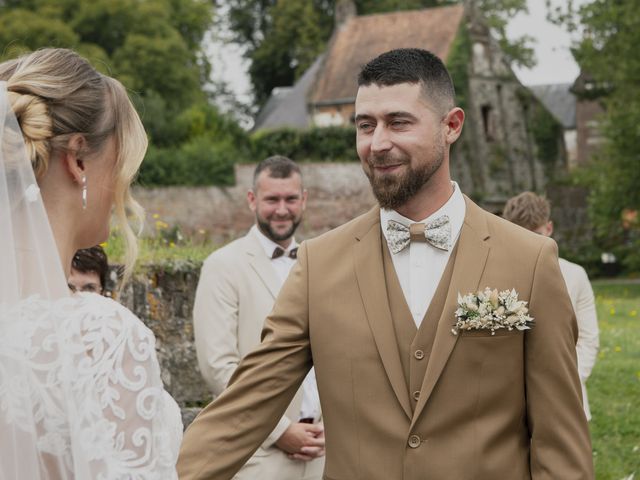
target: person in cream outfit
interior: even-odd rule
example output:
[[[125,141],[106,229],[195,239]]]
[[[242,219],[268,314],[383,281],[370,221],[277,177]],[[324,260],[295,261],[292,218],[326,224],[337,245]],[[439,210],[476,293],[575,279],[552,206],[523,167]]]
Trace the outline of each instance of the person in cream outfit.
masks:
[[[599,330],[594,295],[588,276],[584,268],[579,265],[560,258],[559,260],[560,268],[567,286],[578,324],[578,338],[576,346],[579,371],[582,389],[583,401],[583,406],[587,419],[591,421],[591,413],[588,401],[586,383],[595,364],[599,347]],[[553,223],[550,219],[551,206],[548,200],[531,192],[524,192],[506,201],[503,214],[504,218],[522,227],[550,238],[553,233]]]
[[[181,479],[230,479],[274,427],[310,368],[314,365],[322,407],[326,441],[325,480],[510,480],[593,479],[593,466],[587,421],[581,410],[581,394],[575,355],[576,321],[557,261],[557,248],[553,240],[528,232],[479,208],[449,178],[449,149],[461,134],[465,113],[455,105],[452,81],[442,61],[428,51],[410,48],[388,51],[368,62],[359,73],[355,112],[357,152],[379,205],[351,222],[301,245],[297,262],[282,289],[262,333],[263,342],[243,359],[225,392],[208,406],[186,431],[177,467]],[[516,293],[534,319],[530,329],[507,328],[503,317],[495,330],[457,326],[458,297],[487,288]],[[525,315],[524,306],[517,303],[519,314]]]
[[[287,157],[275,156],[264,160],[255,168],[253,189],[248,192],[249,206],[256,216],[256,223],[245,236],[215,251],[204,263],[199,281],[194,307],[194,330],[199,367],[206,382],[214,395],[219,395],[226,387],[241,358],[259,343],[264,320],[271,310],[275,299],[295,260],[298,246],[293,235],[301,220],[306,204],[307,193],[303,188],[300,168]],[[234,478],[239,480],[320,480],[324,464],[324,436],[315,377],[312,370],[286,410],[259,449]]]

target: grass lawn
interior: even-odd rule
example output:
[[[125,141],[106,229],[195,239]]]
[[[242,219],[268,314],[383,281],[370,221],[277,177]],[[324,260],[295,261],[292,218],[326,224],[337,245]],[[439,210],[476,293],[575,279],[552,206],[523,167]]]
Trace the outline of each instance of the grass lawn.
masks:
[[[596,300],[600,330],[600,349],[599,356],[587,385],[592,414],[591,429],[597,480],[620,480],[628,478],[635,473],[635,480],[640,480],[640,284],[611,283],[595,281],[593,284]]]

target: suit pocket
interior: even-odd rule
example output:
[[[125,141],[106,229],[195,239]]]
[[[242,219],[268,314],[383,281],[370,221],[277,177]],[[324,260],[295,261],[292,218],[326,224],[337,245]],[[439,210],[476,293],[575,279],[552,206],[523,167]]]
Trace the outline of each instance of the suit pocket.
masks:
[[[457,333],[463,337],[471,337],[490,338],[506,336],[517,336],[522,334],[525,332],[515,329],[509,330],[505,328],[499,329],[492,332],[489,330],[464,330]]]

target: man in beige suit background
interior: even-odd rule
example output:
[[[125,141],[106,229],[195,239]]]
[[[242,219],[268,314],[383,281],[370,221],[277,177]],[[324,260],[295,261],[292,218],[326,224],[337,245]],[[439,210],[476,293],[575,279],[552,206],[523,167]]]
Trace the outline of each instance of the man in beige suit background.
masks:
[[[272,156],[260,162],[255,169],[253,187],[247,194],[249,206],[256,216],[256,223],[246,235],[215,251],[204,262],[194,304],[194,330],[199,367],[206,382],[214,395],[219,395],[226,387],[241,358],[259,343],[264,320],[271,310],[281,286],[294,263],[298,246],[293,235],[301,220],[306,205],[307,193],[303,188],[300,168],[291,160],[282,156]],[[315,379],[312,370],[282,417],[258,450],[234,478],[240,480],[320,480],[324,465],[324,436],[320,418],[320,408]]]
[[[583,406],[587,419],[591,421],[591,412],[589,407],[586,384],[595,364],[599,347],[599,331],[594,294],[587,274],[584,268],[579,265],[560,258],[559,262],[561,271],[564,278],[576,317],[578,329],[578,337],[576,346],[578,367],[581,382],[583,401]],[[551,206],[548,200],[532,192],[524,192],[506,201],[502,217],[530,231],[549,237],[553,235],[553,223],[550,219]]]
[[[588,427],[582,410],[575,352],[576,322],[558,264],[556,244],[550,239],[530,233],[481,209],[461,193],[449,174],[449,149],[461,134],[465,113],[453,103],[455,96],[451,79],[442,62],[427,50],[398,49],[382,54],[361,68],[356,103],[357,152],[380,206],[329,233],[303,243],[295,264],[266,322],[260,346],[246,356],[234,374],[229,388],[200,414],[186,432],[177,468],[181,479],[229,479],[272,430],[310,368],[314,365],[323,412],[326,440],[325,480],[552,480],[588,480],[594,478]],[[531,329],[455,329],[458,296],[487,288],[516,292],[536,321]]]

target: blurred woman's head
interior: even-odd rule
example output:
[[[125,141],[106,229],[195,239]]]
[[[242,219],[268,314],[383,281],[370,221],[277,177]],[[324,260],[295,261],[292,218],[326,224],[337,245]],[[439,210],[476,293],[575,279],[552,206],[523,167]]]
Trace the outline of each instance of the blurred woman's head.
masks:
[[[73,221],[73,249],[90,247],[105,240],[108,235],[111,210],[114,205],[116,216],[128,243],[127,264],[130,269],[136,254],[135,236],[127,220],[127,212],[141,218],[141,208],[130,196],[130,186],[143,159],[147,146],[147,137],[138,115],[120,82],[98,72],[83,58],[71,50],[50,48],[40,50],[0,64],[0,80],[6,82],[10,103],[22,131],[27,151],[46,204],[48,196],[61,201],[69,199],[65,212]]]

